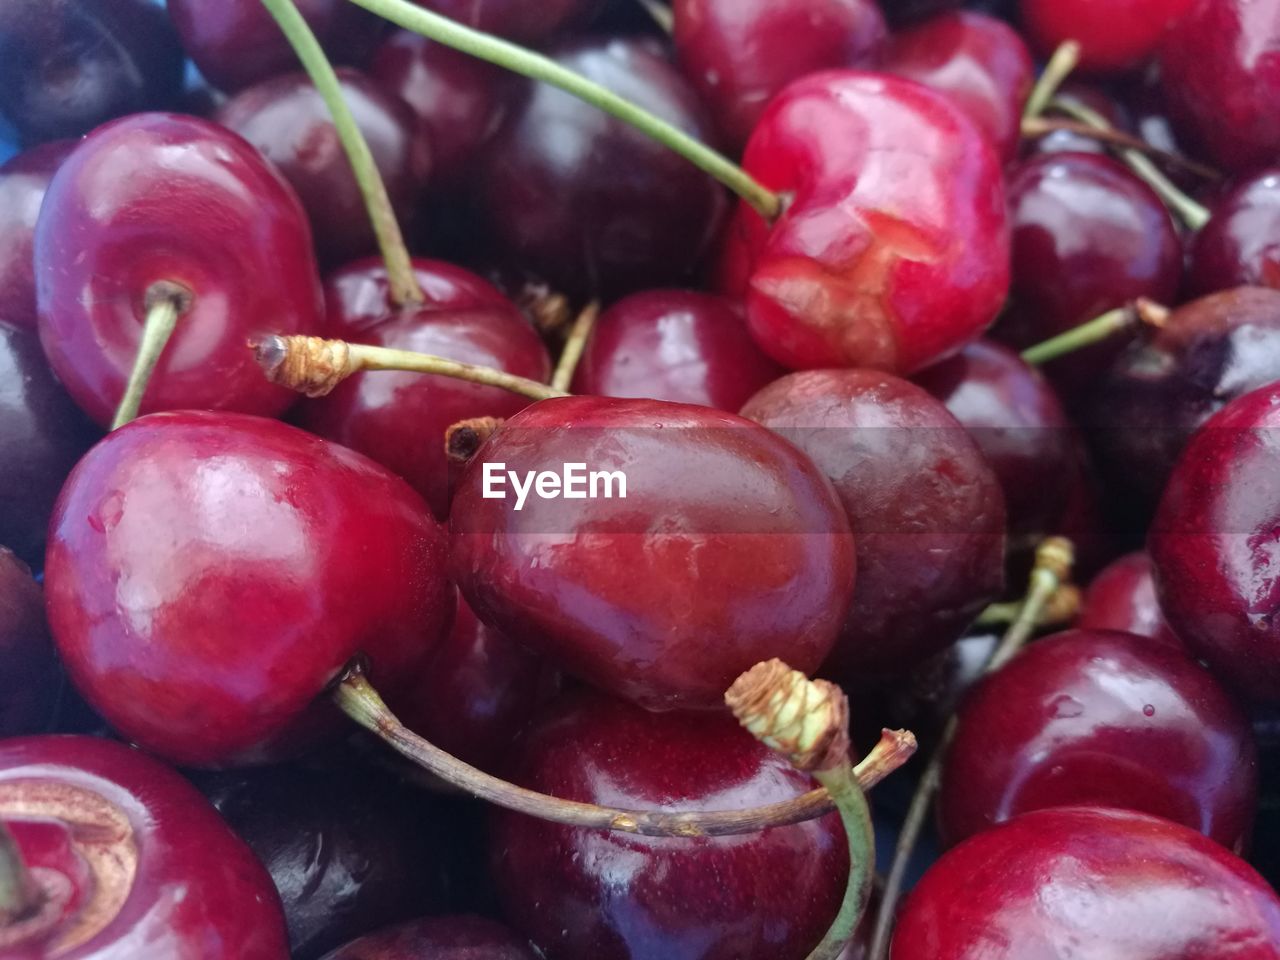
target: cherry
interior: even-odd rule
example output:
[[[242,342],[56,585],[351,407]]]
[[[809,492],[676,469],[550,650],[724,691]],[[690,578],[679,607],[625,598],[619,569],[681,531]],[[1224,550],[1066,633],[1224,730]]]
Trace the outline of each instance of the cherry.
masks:
[[[420,960],[428,957],[432,960],[537,960],[527,943],[501,924],[489,919],[473,916],[446,916],[419,919],[366,936],[328,954],[323,960]]]
[[[516,258],[564,292],[610,296],[675,282],[689,274],[712,243],[727,205],[720,187],[677,154],[594,107],[548,85],[534,85],[490,148],[478,188],[494,232]],[[556,62],[604,86],[702,140],[710,140],[711,122],[694,92],[674,68],[642,41],[604,38],[557,47]]]
[[[960,348],[990,324],[1008,291],[1008,223],[998,159],[981,131],[942,95],[902,78],[834,70],[797,80],[770,103],[747,148],[743,166],[765,186],[793,197],[773,226],[744,203],[729,234],[721,278],[722,289],[745,298],[749,327],[764,351],[788,367],[870,366],[908,374]]]
[[[185,308],[142,402],[143,412],[179,408],[225,408],[266,415],[282,412],[297,396],[266,381],[245,343],[259,333],[313,333],[320,326],[321,294],[306,219],[292,190],[249,144],[225,129],[200,119],[165,114],[141,114],[99,128],[73,151],[51,183],[36,227],[35,260],[41,339],[51,364],[75,400],[99,423],[110,423],[133,365],[149,298],[159,285],[181,290]]]
[[[1071,425],[1055,392],[1041,374],[1008,348],[987,339],[971,344],[954,357],[926,369],[915,377],[915,381],[940,401],[971,434],[998,478],[1005,497],[1010,532],[1017,535],[1043,534],[1052,530],[1065,509],[1075,458]]]
[[[508,420],[471,461],[456,490],[451,518],[454,570],[460,589],[482,621],[544,654],[554,663],[607,690],[652,708],[722,707],[724,693],[742,671],[776,656],[800,670],[813,671],[829,653],[848,608],[853,583],[854,553],[847,520],[828,481],[798,449],[752,422],[704,407],[647,400],[573,397],[540,401]],[[485,476],[559,471],[572,462],[593,473],[620,472],[625,478],[625,498],[618,478],[601,480],[586,499],[543,499],[538,490],[519,503],[508,479],[499,487]],[[485,497],[486,488],[506,497]]]
[[[841,679],[855,678],[864,671],[898,671],[949,645],[1003,588],[1004,508],[999,482],[972,438],[943,405],[918,386],[877,371],[812,371],[790,375],[763,389],[742,408],[742,415],[767,426],[803,449],[834,484],[857,540],[858,578],[843,633],[825,669]]]
[[[279,899],[265,870],[197,791],[177,774],[142,754],[109,740],[82,737],[50,736],[0,740],[0,820],[15,836],[22,856],[48,899],[45,908],[24,924],[0,927],[0,949],[6,957],[61,957],[70,960],[115,960],[144,954],[157,960],[198,957],[204,960],[286,960],[289,954]]]
[[[1006,163],[1016,156],[1021,140],[1022,109],[1034,83],[1034,64],[1025,43],[1013,28],[992,16],[974,12],[962,11],[941,15],[895,35],[889,47],[883,67],[885,71],[917,81],[948,95],[987,135]]]
[[[940,15],[953,8],[961,6],[962,0],[881,0],[881,5],[890,24],[896,27],[903,27],[926,18]],[[1006,3],[1010,0],[968,0],[965,6],[996,7]]]
[[[183,58],[179,44],[163,12],[144,0],[65,0],[53,5],[41,0],[7,0],[0,15],[0,112],[11,121],[27,143],[78,136],[104,122],[124,114],[169,106],[177,99],[182,84]]]
[[[530,3],[525,0],[486,0],[482,4],[470,0],[415,0],[419,5],[486,33],[493,33],[525,44],[539,44],[555,37],[567,27],[586,18],[597,4],[599,0],[544,0],[538,3]]]
[[[1151,560],[1148,554],[1140,551],[1127,554],[1111,563],[1094,577],[1086,590],[1076,626],[1083,630],[1116,630],[1154,639],[1171,645],[1182,646],[1182,642],[1168,624],[1158,603]]]
[[[1280,425],[1280,385],[1270,385],[1236,399],[1207,421],[1191,439],[1170,478],[1148,540],[1162,609],[1178,636],[1215,671],[1249,697],[1260,702],[1280,702],[1280,619],[1275,615],[1280,603],[1280,578],[1276,575],[1280,522],[1280,471],[1274,432]]]
[[[414,110],[429,134],[433,157],[433,181],[456,182],[464,179],[471,173],[474,157],[497,132],[508,108],[508,76],[489,64],[418,35],[398,30],[379,47],[369,68],[369,76],[386,91],[402,98]]]
[[[332,264],[375,251],[378,245],[364,200],[328,110],[319,92],[305,73],[292,73],[263,81],[242,91],[219,109],[216,121],[244,137],[260,151],[296,190],[309,217],[321,259]],[[399,221],[409,222],[433,167],[427,129],[404,103],[352,69],[345,68],[339,72],[342,93],[372,153]]]
[[[393,694],[408,685],[432,644],[448,630],[454,598],[444,578],[445,539],[418,496],[402,481],[360,455],[275,421],[229,413],[177,412],[144,418],[110,434],[78,464],[61,495],[52,523],[45,579],[50,620],[58,649],[77,688],[113,727],[145,748],[185,766],[216,766],[274,755],[316,737],[332,714],[315,701],[358,654],[369,660],[373,681]]]
[[[734,958],[738,960],[802,960],[819,940],[836,913],[848,866],[847,845],[834,816],[738,837],[696,840],[647,838],[568,827],[497,810],[490,840],[491,859],[506,918],[552,960],[664,960],[675,957]],[[631,809],[738,809],[794,798],[811,788],[809,778],[739,728],[731,717],[668,713],[659,715],[585,691],[556,703],[523,737],[512,773],[516,783],[575,801],[619,803]]]
[[[56,141],[21,153],[0,166],[0,322],[35,329],[37,316],[33,256],[34,232],[41,204],[53,175],[74,146],[71,141]]]
[[[1106,120],[1113,129],[1128,131],[1135,125],[1125,106],[1103,88],[1069,78],[1060,88],[1055,98],[1075,106],[1091,110]],[[1109,147],[1098,138],[1067,130],[1056,130],[1046,135],[1027,142],[1026,149],[1027,154],[1050,153],[1090,153],[1104,155],[1109,153]]]
[[[639,293],[618,302],[600,316],[583,353],[571,389],[575,393],[620,397],[648,398],[703,405],[735,413],[751,395],[785,372],[761,352],[746,330],[745,321],[733,304],[722,298],[698,292],[670,290]]]
[[[1047,56],[1065,41],[1074,40],[1080,44],[1079,69],[1092,73],[1117,73],[1141,67],[1156,55],[1165,36],[1187,13],[1194,0],[1019,0],[1020,17],[1029,38],[1041,54]]]
[[[1245,960],[1275,960],[1280,954],[1280,899],[1251,868],[1218,844],[1182,825],[1131,811],[1071,807],[1031,812],[979,835],[949,852],[926,873],[901,912],[892,947],[891,960],[1026,960],[1063,956],[1063,948],[1082,958],[1124,957],[1128,960],[1153,960],[1200,955]]]
[[[874,67],[881,56],[888,33],[884,18],[874,0],[793,0],[787,3],[772,3],[767,0],[673,0],[674,40],[681,66],[715,114],[724,139],[737,147],[745,144],[770,99],[791,82],[816,71],[844,67]]]
[[[1187,288],[1194,294],[1204,294],[1245,285],[1264,286],[1280,290],[1280,168],[1272,168],[1236,182],[1232,188],[1214,204],[1213,217],[1190,241],[1188,251]]]
[[[418,259],[414,273],[427,281],[426,304],[372,317],[378,280],[386,284],[380,260],[349,265],[326,284],[329,335],[352,341],[434,354],[461,361],[500,369],[543,382],[550,376],[550,358],[541,340],[519,310],[482,279],[450,265]],[[486,387],[451,378],[408,372],[373,372],[351,376],[326,397],[306,403],[300,408],[299,421],[311,431],[362,452],[407,479],[428,502],[438,519],[448,518],[452,476],[445,452],[446,429],[461,420],[485,416],[506,418],[528,405],[529,399],[495,387]]]
[[[218,0],[217,4],[202,0],[167,0],[167,8],[185,49],[205,77],[219,89],[231,92],[298,68],[298,60],[283,33],[259,0]],[[382,30],[382,21],[344,0],[294,0],[298,8],[331,57],[341,62],[359,64],[372,50]]]
[[[42,591],[32,577],[29,568],[9,550],[0,547],[0,662],[5,665],[0,677],[0,738],[35,732],[47,728],[53,718],[61,677],[45,620]]]
[[[1273,107],[1280,90],[1280,57],[1273,52],[1280,41],[1280,3],[1275,0],[1193,0],[1187,13],[1175,24],[1161,50],[1160,66],[1163,89],[1174,120],[1216,164],[1231,172],[1247,173],[1275,162],[1280,148],[1280,124]]]

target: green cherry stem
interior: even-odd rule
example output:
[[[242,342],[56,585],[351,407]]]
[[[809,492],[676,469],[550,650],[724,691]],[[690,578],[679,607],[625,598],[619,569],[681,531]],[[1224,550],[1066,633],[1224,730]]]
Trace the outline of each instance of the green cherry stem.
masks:
[[[1068,40],[1060,44],[1051,56],[1029,95],[1024,108],[1023,120],[1030,120],[1039,117],[1048,106],[1061,86],[1078,65],[1081,51],[1080,44],[1074,40]]]
[[[637,0],[662,31],[667,34],[672,34],[674,30],[674,16],[671,8],[657,0]]]
[[[113,431],[137,418],[144,395],[157,365],[182,315],[189,309],[192,297],[190,292],[184,288],[168,282],[159,282],[149,287],[145,299],[146,314],[135,360],[121,400],[111,424]]]
[[[1022,359],[1031,365],[1041,365],[1102,342],[1120,333],[1145,325],[1156,328],[1162,327],[1169,314],[1168,309],[1145,298],[1138,298],[1133,303],[1114,309],[1025,350],[1021,354]]]
[[[600,314],[601,304],[596,300],[582,310],[575,321],[564,346],[551,381],[552,388],[563,391],[568,391],[588,341]]]
[[[851,868],[844,897],[838,914],[821,942],[809,955],[808,960],[838,960],[855,933],[867,909],[874,881],[875,865],[875,843],[873,823],[866,796],[845,764],[830,770],[814,772],[814,777],[827,791],[835,804],[847,836]]]
[[[261,0],[288,40],[326,105],[360,188],[387,270],[390,299],[397,305],[422,303],[425,298],[415,276],[404,238],[373,156],[342,93],[339,79],[316,37],[292,0]]]
[[[767,220],[776,219],[783,207],[781,198],[758,182],[732,161],[685,132],[600,85],[564,67],[547,57],[491,35],[472,29],[406,0],[350,0],[355,4],[410,31],[532,79],[548,83],[622,120],[679,154],[723,184],[748,203]],[[283,0],[263,0],[277,5]]]

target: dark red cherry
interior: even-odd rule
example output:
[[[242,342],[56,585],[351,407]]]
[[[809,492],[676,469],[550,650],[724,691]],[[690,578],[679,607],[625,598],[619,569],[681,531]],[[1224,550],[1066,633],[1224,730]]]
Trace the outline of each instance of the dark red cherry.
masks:
[[[703,405],[735,413],[751,395],[785,372],[763,353],[751,338],[739,309],[723,298],[698,292],[673,290],[641,292],[618,302],[600,316],[578,366],[572,386],[573,393],[620,397],[646,398]]]
[[[769,427],[805,451],[835,486],[857,541],[858,575],[854,594],[841,637],[825,668],[839,678],[855,678],[864,671],[886,672],[904,669],[955,641],[978,613],[1002,592],[1006,515],[998,479],[963,426],[921,387],[877,371],[807,371],[787,376],[762,390],[743,407],[742,415]]]
[[[1125,107],[1107,89],[1070,78],[1060,88],[1056,97],[1066,102],[1089,109],[1097,113],[1116,129],[1127,131],[1135,124]],[[1044,136],[1025,142],[1025,152],[1029,154],[1044,153],[1089,153],[1109,155],[1109,147],[1097,138],[1067,130],[1056,130]]]
[[[379,47],[369,68],[369,76],[386,91],[405,100],[425,126],[430,138],[433,161],[432,179],[434,183],[464,181],[473,171],[475,154],[495,135],[508,109],[511,89],[508,76],[497,67],[408,31],[397,31]]]
[[[1176,634],[1220,676],[1255,701],[1280,703],[1280,528],[1280,385],[1274,384],[1239,397],[1206,422],[1190,440],[1167,485],[1149,537],[1149,548],[1155,568],[1161,606]]]
[[[515,258],[564,292],[613,296],[645,288],[672,284],[690,275],[718,232],[727,204],[722,187],[670,150],[596,108],[548,85],[535,85],[491,145],[478,189],[494,232]],[[556,61],[658,115],[699,140],[711,140],[711,120],[692,89],[674,67],[641,40],[604,38],[562,46],[553,54]]]
[[[366,205],[327,107],[306,73],[292,73],[263,81],[242,91],[218,109],[217,121],[247,139],[272,163],[295,189],[311,221],[315,242],[323,262],[336,263],[376,251],[377,243]],[[342,92],[369,147],[399,221],[408,224],[432,170],[432,151],[427,129],[404,103],[355,70],[345,68],[338,71]]]
[[[230,92],[299,68],[298,60],[284,34],[260,0],[167,0],[167,8],[185,49],[205,77],[217,88]],[[360,64],[372,50],[382,29],[381,21],[346,0],[295,0],[296,5],[330,56],[340,62]]]
[[[63,0],[52,4],[42,0],[6,0],[0,13],[0,113],[14,125],[27,143],[82,135],[107,120],[138,111],[169,107],[177,101],[183,82],[183,53],[162,10],[147,0]]]
[[[726,141],[737,147],[745,143],[772,97],[794,80],[823,69],[876,66],[889,35],[883,16],[874,0],[794,0],[785,4],[765,0],[673,0],[675,48],[683,70],[715,114],[717,124]]]
[[[1193,0],[1187,13],[1173,26],[1161,50],[1160,71],[1167,103],[1179,128],[1218,165],[1229,172],[1247,173],[1275,163],[1280,149],[1280,119],[1273,107],[1280,94],[1280,57],[1275,50],[1280,41],[1280,2],[1276,0]]]
[[[480,619],[590,682],[651,708],[722,707],[724,691],[740,674],[762,660],[778,657],[800,670],[814,671],[828,654],[848,610],[854,575],[853,541],[836,493],[811,460],[781,438],[749,421],[704,407],[647,400],[575,397],[538,402],[507,421],[468,465],[455,494],[451,519],[454,569],[458,584]],[[522,483],[537,474],[539,486],[519,499],[511,473]],[[567,463],[583,465],[575,480],[564,481]],[[550,475],[574,497],[560,497]]]
[[[36,732],[48,728],[54,719],[61,678],[45,618],[43,596],[28,567],[9,550],[0,546],[0,662],[5,666],[0,675],[0,738]]]
[[[33,254],[34,232],[42,201],[55,172],[74,146],[72,141],[56,141],[32,149],[14,157],[0,166],[0,323],[35,329],[37,314]]]
[[[1276,960],[1280,955],[1280,898],[1252,868],[1215,842],[1180,824],[1132,811],[1071,807],[1031,812],[977,836],[948,853],[930,869],[904,905],[893,940],[891,960],[1046,960],[1070,955],[1081,960],[1171,960],[1199,955],[1234,960]]]
[[[1157,598],[1152,564],[1148,554],[1140,551],[1128,554],[1112,562],[1091,580],[1084,595],[1076,626],[1083,630],[1117,630],[1158,640],[1171,645],[1182,646],[1182,642],[1167,623]]]
[[[689,841],[610,834],[567,827],[497,810],[490,840],[491,861],[506,918],[552,960],[669,960],[676,957],[758,960],[802,960],[817,943],[836,914],[848,867],[847,844],[833,816],[743,836]],[[522,739],[511,775],[518,784],[571,800],[662,810],[739,809],[791,799],[811,788],[810,779],[741,729],[731,717],[669,713],[658,715],[585,691],[558,702]]]
[[[1091,400],[1090,428],[1102,466],[1117,485],[1136,492],[1154,505],[1191,435],[1215,413],[1236,397],[1280,379],[1280,291],[1260,288],[1240,288],[1200,298],[1175,310],[1159,329],[1145,331],[1138,340],[1130,344],[1106,374]]]
[[[1188,242],[1187,287],[1192,294],[1202,294],[1247,285],[1280,289],[1280,169],[1274,167],[1238,182],[1214,204],[1212,219]]]
[[[271,415],[283,411],[297,396],[267,382],[245,342],[262,333],[316,333],[320,324],[321,294],[307,221],[293,191],[247,142],[214,123],[179,115],[141,114],[99,128],[73,151],[50,184],[36,228],[35,261],[41,339],[53,369],[77,402],[99,423],[110,423],[134,363],[149,291],[158,283],[178,285],[190,300],[142,398],[142,412],[188,408],[228,409]]]
[[[721,272],[722,289],[745,300],[749,327],[764,351],[789,368],[869,366],[908,374],[974,340],[994,318],[1008,292],[1008,222],[999,162],[988,140],[970,119],[941,94],[902,78],[850,71],[832,71],[798,80],[771,102],[748,145],[743,165],[765,186],[792,197],[784,213],[771,225],[744,203],[729,234]]]
[[[560,34],[565,28],[583,20],[597,6],[598,0],[543,0],[533,3],[523,0],[487,0],[479,4],[472,0],[415,0],[419,5],[484,32],[491,33],[526,44],[542,43]]]
[[[48,898],[46,908],[24,924],[0,926],[0,954],[17,959],[56,957],[68,960],[118,960],[144,956],[158,960],[287,960],[289,953],[280,901],[264,868],[199,793],[176,773],[144,755],[112,741],[86,737],[50,736],[0,740],[0,820],[14,835],[23,858]]]
[[[1239,854],[1247,843],[1257,806],[1257,753],[1248,719],[1210,674],[1181,649],[1124,633],[1105,630],[1071,630],[1030,645],[1001,670],[981,681],[960,707],[956,736],[948,749],[937,805],[942,840],[951,846],[1024,812],[1056,806],[1083,805],[1132,809],[1173,820],[1201,832]]]
[[[419,919],[367,935],[328,954],[323,960],[434,960],[537,960],[527,942],[496,921],[476,916],[442,916]]]
[[[1010,533],[1022,536],[1051,532],[1065,507],[1076,458],[1071,425],[1054,390],[1040,373],[1007,348],[990,340],[980,340],[966,347],[961,353],[921,372],[913,379],[941,402],[970,433],[998,478],[1005,497]]]
[[[1165,36],[1186,14],[1194,0],[1019,0],[1020,19],[1029,38],[1042,56],[1048,56],[1062,43],[1074,39],[1080,46],[1079,70],[1090,73],[1118,73],[1141,67],[1156,55]]]
[[[361,333],[382,324],[398,309],[391,299],[385,263],[381,258],[371,257],[345,265],[326,277],[324,295],[327,313],[325,331],[328,336],[342,338],[358,338]],[[512,302],[494,284],[469,270],[443,261],[415,257],[411,262],[415,278],[429,306],[444,310],[464,310],[480,307],[509,308]]]
[[[894,36],[884,61],[884,71],[921,82],[949,96],[987,134],[1005,163],[1015,158],[1021,139],[1021,114],[1035,78],[1034,64],[1025,43],[1013,28],[997,18],[980,13],[961,11],[941,15]]]
[[[453,617],[453,593],[445,580],[445,538],[422,501],[405,483],[363,456],[276,421],[227,413],[177,412],[144,418],[110,434],[81,461],[63,489],[51,527],[46,576],[49,617],[58,649],[77,688],[114,728],[143,747],[187,766],[219,766],[264,756],[316,736],[332,711],[317,699],[358,654],[368,658],[373,682],[392,696],[407,685]]]

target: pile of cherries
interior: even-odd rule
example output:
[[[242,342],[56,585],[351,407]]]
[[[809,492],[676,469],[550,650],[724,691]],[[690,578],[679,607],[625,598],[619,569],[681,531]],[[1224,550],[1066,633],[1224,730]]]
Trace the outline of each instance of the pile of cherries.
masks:
[[[857,761],[887,726],[915,730],[921,755],[870,797],[888,877],[841,960],[1280,960],[1280,575],[1280,0],[167,0],[2,0],[0,21],[0,960],[807,960],[840,912],[852,858],[840,816],[830,811],[727,836],[653,836],[553,822],[466,796],[468,789],[638,811],[714,813],[801,802],[815,781],[734,721],[723,694],[752,665],[775,658],[847,692]],[[635,105],[667,135],[515,72],[429,37],[391,26],[421,8],[520,45]],[[365,723],[386,739],[435,744],[460,776],[429,776],[351,722],[353,682],[373,687],[402,725]],[[335,69],[355,129],[346,129],[282,16],[297,11]],[[1075,544],[1074,580],[1037,595],[1037,545],[1055,535]],[[571,498],[547,479],[575,463],[611,481],[609,493]],[[924,858],[912,859],[911,792],[930,805]],[[331,369],[324,340],[393,369]],[[541,478],[528,498],[493,493],[493,472]],[[459,376],[411,369],[410,353],[466,364]],[[720,166],[672,138],[719,150]]]

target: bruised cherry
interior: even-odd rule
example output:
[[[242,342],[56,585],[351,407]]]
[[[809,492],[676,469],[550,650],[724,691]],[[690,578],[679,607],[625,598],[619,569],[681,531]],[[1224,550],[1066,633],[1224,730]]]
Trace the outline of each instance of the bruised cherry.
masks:
[[[37,314],[33,254],[34,232],[44,195],[55,172],[74,146],[72,141],[54,141],[17,155],[0,166],[0,323],[35,329]]]
[[[1171,645],[1182,646],[1182,642],[1168,625],[1157,598],[1151,559],[1145,552],[1137,551],[1118,558],[1094,576],[1084,594],[1076,626],[1085,630],[1116,630],[1154,639]]]
[[[324,960],[447,960],[537,960],[528,943],[498,922],[483,917],[463,915],[422,918],[364,936],[326,955]]]
[[[0,677],[0,738],[38,732],[47,729],[54,717],[60,685],[62,680],[45,618],[43,596],[28,567],[9,550],[0,546],[0,662],[5,665]]]

